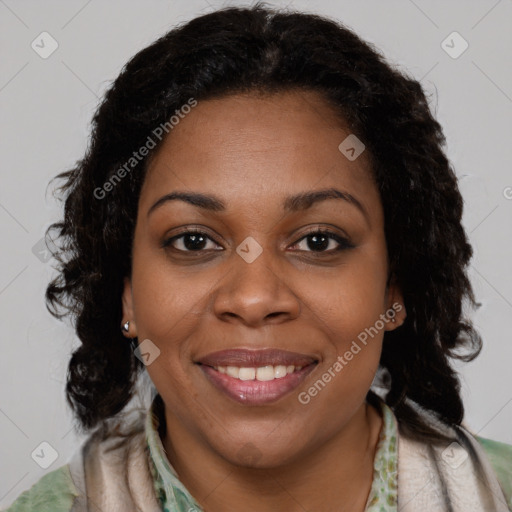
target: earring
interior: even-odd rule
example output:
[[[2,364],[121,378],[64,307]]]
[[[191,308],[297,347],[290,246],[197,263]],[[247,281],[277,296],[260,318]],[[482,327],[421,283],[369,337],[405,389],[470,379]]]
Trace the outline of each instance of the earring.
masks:
[[[128,321],[124,323],[121,327],[121,329],[125,332],[129,332],[129,326],[130,322]]]

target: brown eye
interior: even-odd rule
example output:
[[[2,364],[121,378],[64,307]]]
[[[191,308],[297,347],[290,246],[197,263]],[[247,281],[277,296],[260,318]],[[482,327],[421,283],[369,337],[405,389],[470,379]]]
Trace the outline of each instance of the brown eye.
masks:
[[[335,252],[354,247],[347,239],[340,236],[339,235],[329,231],[316,231],[308,234],[296,242],[294,246],[299,248],[299,250],[310,252],[329,252],[327,253]],[[298,247],[302,244],[302,248]]]
[[[186,252],[199,252],[205,250],[216,250],[216,247],[219,247],[206,233],[198,231],[187,231],[178,235],[165,240],[162,245],[163,248],[170,247],[177,251]],[[210,241],[210,246],[207,245]]]

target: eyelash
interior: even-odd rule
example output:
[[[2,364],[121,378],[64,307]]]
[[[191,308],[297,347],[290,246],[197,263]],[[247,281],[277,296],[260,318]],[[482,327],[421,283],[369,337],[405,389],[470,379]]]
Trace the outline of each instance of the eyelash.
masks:
[[[307,233],[294,243],[294,246],[308,237],[315,235],[324,235],[336,241],[339,245],[337,248],[326,251],[303,251],[319,255],[325,254],[329,255],[340,252],[344,250],[356,247],[347,239],[327,229],[317,229],[308,233]],[[173,248],[171,244],[175,241],[182,238],[187,235],[192,234],[197,234],[202,235],[209,240],[217,243],[205,232],[198,229],[190,228],[185,231],[177,235],[163,241],[161,245],[162,248],[170,248],[181,253],[194,253],[199,254],[206,251],[202,249],[196,251],[177,249]]]

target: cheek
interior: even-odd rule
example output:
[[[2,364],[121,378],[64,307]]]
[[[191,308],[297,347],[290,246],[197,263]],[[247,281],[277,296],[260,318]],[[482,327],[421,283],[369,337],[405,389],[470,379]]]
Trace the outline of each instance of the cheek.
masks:
[[[304,291],[305,296],[309,296],[310,303],[315,305],[315,314],[330,328],[341,348],[349,341],[356,338],[360,333],[373,326],[385,310],[386,280],[386,269],[382,262],[384,256],[376,251],[360,251],[336,271],[322,281],[322,286],[312,287],[312,282],[308,283]]]
[[[385,286],[381,275],[373,273],[369,268],[365,267],[368,272],[362,274],[355,271],[341,272],[337,279],[331,279],[316,302],[317,309],[315,313],[317,325],[322,329],[329,343],[324,352],[325,357],[319,370],[299,397],[299,401],[306,408],[310,407],[310,417],[322,418],[323,428],[334,431],[353,414],[364,400],[373,380],[379,364],[385,323],[381,319]]]
[[[162,256],[147,255],[141,251],[140,255],[134,255],[134,261],[132,277],[135,316],[139,335],[154,339],[159,343],[163,344],[168,340],[178,340],[186,336],[193,324],[197,325],[206,306],[213,282],[209,273],[202,273],[193,275],[191,271],[172,269]]]
[[[139,343],[149,340],[157,347],[158,355],[146,368],[155,386],[164,396],[166,403],[171,404],[176,410],[180,410],[180,403],[186,403],[190,407],[197,398],[191,383],[191,372],[193,365],[189,354],[194,332],[204,315],[201,311],[208,296],[208,287],[204,280],[192,283],[190,278],[169,270],[169,266],[158,262],[151,264],[138,264],[138,262],[149,261],[140,256],[139,259],[134,258],[132,281],[134,308]]]
[[[335,406],[342,396],[344,400],[358,402],[364,398],[372,382],[379,363],[386,322],[382,320],[382,315],[385,311],[385,299],[386,267],[381,263],[384,256],[381,250],[359,252],[347,265],[342,267],[329,279],[324,279],[322,288],[318,288],[314,298],[310,289],[311,304],[315,304],[314,316],[330,342],[326,351],[321,374],[316,377],[327,383],[323,403]],[[323,388],[321,382],[317,387]]]

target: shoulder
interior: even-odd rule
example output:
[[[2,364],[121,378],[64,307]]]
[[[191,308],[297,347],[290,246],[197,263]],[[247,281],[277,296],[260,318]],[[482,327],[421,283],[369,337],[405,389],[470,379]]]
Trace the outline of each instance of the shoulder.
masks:
[[[20,494],[16,500],[4,512],[69,512],[72,508],[75,498],[79,493],[74,484],[70,471],[69,465],[67,464],[46,474],[42,477],[29,489]]]
[[[477,440],[484,450],[497,476],[504,494],[507,500],[507,504],[510,510],[512,510],[512,445],[484,438],[479,436],[475,436]]]
[[[144,422],[145,416],[135,409],[133,416],[127,417],[124,422],[117,418],[105,422],[87,436],[67,463],[44,475],[30,488],[19,495],[13,503],[6,508],[0,508],[4,512],[67,512],[86,509],[87,495],[89,491],[85,477],[85,465],[89,469],[93,482],[97,485],[106,485],[106,481],[111,481],[104,476],[113,475],[114,479],[119,475],[124,474],[127,458],[145,454],[145,439]]]

